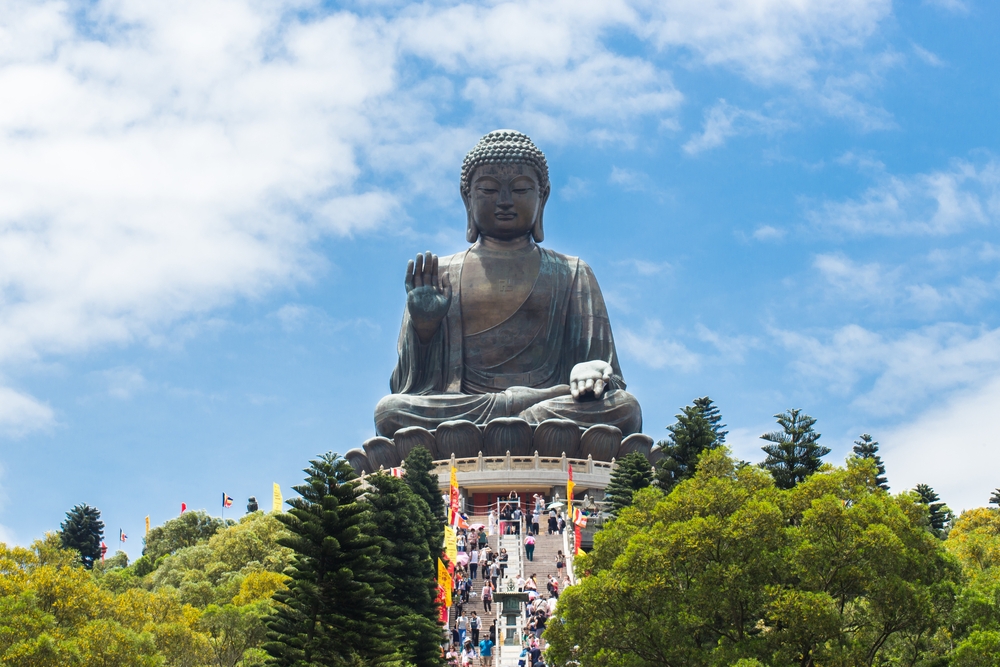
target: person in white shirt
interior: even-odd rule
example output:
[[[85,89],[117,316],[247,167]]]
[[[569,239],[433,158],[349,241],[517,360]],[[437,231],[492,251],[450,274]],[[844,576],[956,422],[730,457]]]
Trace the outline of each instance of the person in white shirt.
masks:
[[[463,615],[459,616],[456,622],[456,625],[459,631],[460,644],[465,645],[467,635],[468,627],[468,619]]]
[[[469,564],[470,579],[474,580],[476,578],[478,565],[479,561],[479,552],[474,546],[469,555]]]
[[[525,580],[522,575],[519,574],[516,580],[516,587],[518,592],[522,592],[525,584]]]

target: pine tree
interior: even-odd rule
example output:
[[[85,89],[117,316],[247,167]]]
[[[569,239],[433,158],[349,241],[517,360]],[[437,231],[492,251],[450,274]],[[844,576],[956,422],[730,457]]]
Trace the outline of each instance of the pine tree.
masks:
[[[890,490],[885,476],[885,467],[878,453],[879,449],[879,443],[873,440],[872,436],[868,434],[861,434],[854,444],[853,453],[859,458],[872,460],[876,464],[878,474],[875,481],[878,487],[886,491]]]
[[[432,553],[436,557],[443,542],[444,524],[446,520],[445,505],[438,483],[437,475],[431,472],[434,467],[432,455],[426,448],[418,446],[413,448],[404,461],[405,474],[404,479],[411,489],[426,502],[431,514],[431,527],[428,532],[428,544]]]
[[[374,527],[383,539],[382,552],[383,573],[388,577],[390,589],[386,596],[391,607],[389,613],[400,655],[406,663],[419,667],[437,667],[442,664],[440,649],[441,634],[437,622],[438,618],[436,572],[436,553],[431,551],[428,542],[430,532],[438,533],[437,526],[424,499],[417,495],[404,480],[387,475],[369,475],[366,479],[370,487],[366,497],[372,507]]]
[[[310,463],[305,484],[293,487],[300,496],[289,501],[290,511],[276,516],[292,534],[278,541],[295,552],[293,563],[285,572],[289,576],[288,589],[274,594],[279,604],[267,621],[269,640],[264,646],[276,665],[302,667],[325,665],[342,666],[379,663],[392,649],[387,641],[389,605],[385,597],[388,591],[387,576],[382,573],[381,538],[377,536],[368,504],[360,501],[360,483],[349,463],[331,452]]]
[[[60,524],[60,536],[62,547],[80,552],[80,559],[85,569],[91,569],[95,561],[101,557],[101,542],[103,538],[104,523],[100,520],[101,514],[99,510],[83,503],[74,507],[66,513],[66,519]]]
[[[709,424],[712,431],[715,435],[715,439],[716,445],[724,444],[728,431],[723,430],[727,424],[720,424],[721,418],[721,414],[719,409],[709,397],[706,396],[694,399],[693,403],[695,408],[699,409],[702,415]]]
[[[615,516],[624,508],[631,505],[633,496],[636,491],[650,486],[653,480],[652,468],[645,456],[637,452],[631,452],[618,461],[611,475],[610,481],[605,490],[605,499],[611,503],[610,513]]]
[[[693,404],[682,408],[682,412],[676,416],[677,422],[666,429],[671,432],[667,439],[658,443],[665,456],[658,462],[656,474],[658,485],[668,492],[681,481],[693,476],[697,465],[697,459],[703,451],[713,449],[724,443],[728,431],[724,431],[725,424],[720,424],[721,418],[718,408],[708,396],[694,399]]]
[[[822,464],[821,458],[830,452],[829,448],[816,444],[821,435],[813,430],[816,420],[805,414],[799,409],[792,409],[774,416],[783,430],[764,434],[760,438],[774,444],[762,446],[762,450],[767,454],[767,458],[759,465],[771,473],[777,487],[783,489],[790,489],[818,470]]]
[[[1000,488],[993,490],[989,500],[989,504],[1000,505]]]
[[[951,517],[951,511],[944,502],[940,502],[940,498],[933,488],[926,484],[918,484],[914,489],[919,497],[921,503],[928,507],[928,516],[931,529],[934,534],[941,538],[946,537],[947,530],[946,529]]]

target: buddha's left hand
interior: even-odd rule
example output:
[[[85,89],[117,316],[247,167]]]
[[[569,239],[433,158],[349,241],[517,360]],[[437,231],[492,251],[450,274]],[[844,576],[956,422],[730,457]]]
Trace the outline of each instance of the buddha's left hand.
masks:
[[[573,368],[570,375],[570,391],[574,399],[581,400],[592,397],[600,398],[609,384],[613,370],[612,366],[606,362],[598,360],[576,364]]]

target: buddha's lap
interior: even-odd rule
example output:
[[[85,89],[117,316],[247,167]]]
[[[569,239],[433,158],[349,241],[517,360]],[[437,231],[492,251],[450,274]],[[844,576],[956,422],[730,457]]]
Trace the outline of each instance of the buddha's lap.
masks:
[[[376,428],[380,434],[390,437],[399,429],[409,426],[421,426],[432,430],[445,421],[466,420],[481,425],[500,417],[520,416],[533,425],[549,419],[568,419],[584,427],[596,424],[609,424],[617,427],[626,435],[641,431],[641,411],[638,401],[625,390],[615,389],[604,393],[600,398],[580,400],[566,395],[543,400],[517,414],[510,414],[505,394],[443,394],[423,395],[391,394],[379,401],[375,413]]]

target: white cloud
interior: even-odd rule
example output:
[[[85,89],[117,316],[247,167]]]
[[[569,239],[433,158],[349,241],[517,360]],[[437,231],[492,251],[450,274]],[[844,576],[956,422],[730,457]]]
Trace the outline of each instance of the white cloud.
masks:
[[[986,505],[993,490],[999,486],[997,471],[1000,467],[1000,436],[992,418],[1000,401],[1000,379],[993,378],[983,384],[955,394],[912,419],[886,432],[882,438],[882,455],[887,467],[889,481],[895,491],[902,491],[923,482],[931,485],[956,513],[962,510]]]
[[[729,137],[766,132],[771,132],[787,126],[785,122],[765,116],[759,113],[735,107],[720,99],[706,114],[701,134],[693,136],[683,146],[683,150],[691,156],[703,151],[721,146]]]
[[[665,261],[657,262],[639,259],[631,259],[617,262],[616,264],[629,267],[641,276],[647,277],[671,272],[673,268],[671,264]]]
[[[759,342],[755,337],[741,335],[729,336],[710,329],[699,323],[696,327],[696,332],[699,339],[714,346],[726,361],[742,363],[748,350],[759,346]]]
[[[920,60],[933,67],[942,67],[944,63],[939,56],[917,44],[913,44],[912,47],[914,52]]]
[[[950,323],[939,323],[904,333],[894,338],[854,325],[847,325],[823,337],[782,330],[771,331],[779,342],[796,356],[791,365],[807,382],[821,383],[836,393],[857,395],[851,405],[872,414],[899,415],[935,396],[977,385],[1000,374],[1000,329],[983,329]]]
[[[0,386],[0,434],[17,437],[28,432],[51,426],[54,421],[54,412],[49,406],[28,395],[8,387]]]
[[[141,371],[137,368],[129,366],[122,366],[103,371],[102,375],[107,385],[107,391],[109,395],[115,398],[126,400],[147,387],[148,383]]]
[[[924,0],[924,4],[938,7],[952,12],[964,14],[969,12],[969,5],[963,0]]]
[[[754,230],[752,237],[759,241],[766,241],[779,240],[784,237],[786,232],[782,229],[776,228],[770,225],[763,225]]]
[[[253,296],[303,276],[309,261],[308,244],[317,232],[344,234],[376,224],[387,209],[386,195],[354,192],[358,171],[353,143],[369,132],[362,105],[393,87],[392,61],[373,28],[344,13],[304,23],[282,15],[289,7],[278,3],[256,6],[230,0],[160,4],[133,2],[94,5],[90,16],[92,33],[109,35],[103,43],[77,31],[70,9],[56,2],[33,9],[41,18],[17,26],[32,41],[49,47],[33,59],[11,48],[0,55],[0,83],[11,97],[0,112],[0,145],[6,158],[0,163],[0,362],[148,337],[153,330],[192,313],[203,312],[240,295]],[[312,209],[319,221],[311,227],[297,213]]]
[[[786,82],[805,85],[812,74],[823,66],[825,59],[843,49],[857,49],[875,32],[879,23],[891,13],[891,0],[814,0],[808,3],[796,0],[681,0],[670,2],[645,1],[640,4],[649,10],[649,21],[644,30],[662,47],[685,47],[697,53],[707,64],[731,66],[752,80],[763,83]]]
[[[915,305],[918,309],[927,313],[933,313],[945,307],[954,306],[966,311],[970,311],[995,294],[997,290],[997,280],[990,283],[975,277],[962,277],[958,284],[937,287],[924,283],[906,286],[908,300]]]
[[[950,169],[904,177],[882,174],[877,185],[870,188],[859,198],[836,202],[828,200],[809,213],[810,219],[819,226],[838,229],[857,234],[901,235],[949,235],[971,227],[995,223],[1000,219],[1000,163],[992,159],[980,165],[958,160],[954,161]]]
[[[653,187],[649,175],[641,171],[613,166],[609,178],[610,183],[620,186],[623,190],[631,192],[649,191]]]
[[[692,372],[700,366],[700,357],[680,343],[665,336],[662,324],[658,321],[649,321],[639,333],[628,328],[621,328],[617,337],[619,346],[627,354],[638,362],[655,369],[669,368],[682,372]]]
[[[310,307],[299,304],[285,304],[273,314],[278,320],[285,331],[290,332],[299,330],[310,317],[313,311]]]
[[[562,198],[571,201],[587,195],[590,191],[590,184],[587,180],[574,176],[570,176],[567,180],[566,185],[559,189],[559,193]]]
[[[860,264],[839,253],[817,255],[814,260],[814,266],[830,286],[848,297],[856,299],[881,299],[888,298],[893,290],[894,277],[887,274],[878,263]]]

